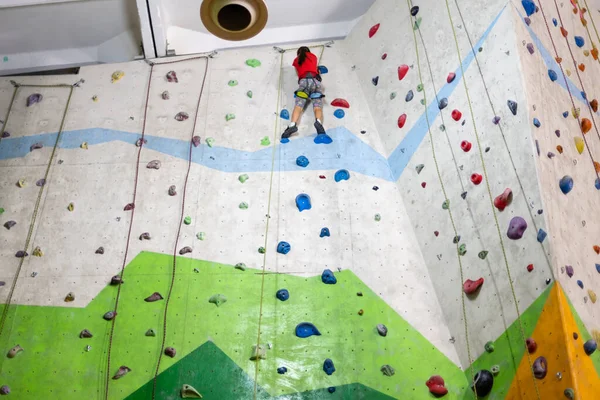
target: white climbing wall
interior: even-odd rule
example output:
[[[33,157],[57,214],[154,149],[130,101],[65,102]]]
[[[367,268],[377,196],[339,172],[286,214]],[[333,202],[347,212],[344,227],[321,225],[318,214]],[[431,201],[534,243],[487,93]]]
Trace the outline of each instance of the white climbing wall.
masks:
[[[413,33],[413,21],[406,0],[377,1],[343,44],[350,64],[354,65],[364,94],[393,172],[398,176],[397,187],[403,200],[435,289],[438,298],[463,367],[469,365],[461,296],[460,259],[465,280],[483,277],[485,282],[476,298],[465,299],[469,344],[472,360],[484,352],[484,343],[498,338],[517,317],[506,264],[510,270],[520,312],[524,311],[546,287],[545,279],[552,277],[548,256],[548,239],[541,245],[535,240],[539,227],[547,231],[540,197],[529,111],[526,106],[518,48],[520,44],[515,32],[517,22],[505,1],[487,1],[485,6],[459,1],[463,22],[454,1],[448,1],[460,52],[458,56],[447,8],[444,2],[420,1],[414,3],[420,7],[421,29]],[[497,226],[485,181],[477,186],[471,182],[471,173],[484,175],[474,124],[480,140],[492,198],[496,197],[506,188],[512,189],[514,200],[503,212],[497,212]],[[434,150],[442,182],[450,202],[450,211],[461,243],[466,245],[467,253],[459,258],[453,239],[455,235],[449,213],[441,208],[445,199],[433,156]],[[522,216],[529,223],[526,233],[521,240],[511,241],[506,235],[509,222],[513,216]],[[431,139],[424,116],[423,93],[417,90],[420,81],[419,66],[430,112]],[[466,31],[471,37],[495,113],[491,107],[467,37]],[[463,62],[468,90],[473,107],[474,125],[463,81],[459,59]],[[507,105],[509,99],[519,103],[518,114],[513,117]],[[411,66],[405,78],[399,81],[398,67],[403,64]],[[439,114],[436,104],[443,96],[448,98],[448,106]],[[470,152],[463,152],[460,145],[464,139],[472,144]],[[400,114],[407,114],[407,121],[403,128],[397,127]],[[369,39],[369,28],[379,23],[381,27],[373,37]],[[458,122],[452,119],[451,112],[456,109],[463,113]],[[452,85],[446,83],[449,72],[456,72],[456,77]],[[494,115],[499,115],[501,130],[492,122]],[[482,249],[489,252],[484,261],[477,256]],[[406,103],[405,98],[410,89],[415,99]],[[425,166],[419,175],[416,168],[420,163]],[[525,267],[534,264],[534,271],[529,273]],[[500,238],[506,250],[505,262]],[[379,76],[377,87],[371,80]],[[414,39],[418,42],[418,60]],[[467,192],[465,201],[461,197],[462,192]]]

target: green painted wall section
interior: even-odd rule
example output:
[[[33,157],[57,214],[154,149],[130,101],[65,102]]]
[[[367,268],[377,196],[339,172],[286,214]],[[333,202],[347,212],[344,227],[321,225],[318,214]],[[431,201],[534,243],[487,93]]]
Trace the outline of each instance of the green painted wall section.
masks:
[[[259,384],[271,395],[278,396],[360,383],[393,398],[430,398],[424,382],[433,374],[443,375],[450,391],[446,399],[460,399],[468,388],[464,373],[413,328],[350,271],[336,272],[338,284],[324,285],[319,276],[306,278],[288,275],[272,274],[265,275],[261,343],[270,344],[266,359],[257,364],[249,359],[257,338],[262,276],[257,270],[240,271],[230,266],[179,257],[177,275],[169,311],[167,345],[177,348],[178,355],[173,359],[163,356],[162,372],[206,342],[211,340],[253,380],[256,373]],[[22,399],[59,398],[63,399],[102,398],[110,323],[103,320],[102,315],[113,307],[116,287],[107,286],[86,308],[11,306],[11,314],[0,342],[6,351],[17,343],[26,350],[14,359],[1,358],[0,384],[10,385],[14,397]],[[133,371],[122,379],[110,381],[110,399],[123,399],[152,379],[160,349],[164,301],[147,303],[142,300],[156,290],[166,296],[171,274],[172,256],[143,251],[126,268],[114,338],[110,376],[114,374],[120,365],[128,365]],[[323,335],[300,339],[294,335],[295,325],[305,321],[314,323]],[[337,370],[331,377],[321,371],[325,358],[333,359]],[[229,300],[219,308],[208,302],[209,296],[223,293]],[[288,288],[291,299],[282,303],[274,297],[279,288]],[[397,369],[394,377],[386,377],[379,370],[386,363]],[[390,330],[386,338],[379,336],[375,330],[378,323],[384,323]],[[78,339],[79,332],[86,327],[95,335],[90,339]],[[280,366],[286,366],[290,372],[282,376],[275,371]],[[158,333],[156,337],[143,336],[150,327]],[[247,380],[239,382],[239,389],[247,390]],[[364,310],[364,316],[357,315],[359,308]]]

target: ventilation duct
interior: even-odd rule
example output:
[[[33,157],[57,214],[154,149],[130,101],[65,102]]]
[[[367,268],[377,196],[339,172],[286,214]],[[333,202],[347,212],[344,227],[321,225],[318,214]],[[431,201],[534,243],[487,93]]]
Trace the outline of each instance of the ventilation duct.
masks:
[[[268,11],[264,0],[203,0],[200,10],[201,20],[208,31],[219,38],[232,41],[239,41],[248,39],[254,37],[263,30],[267,22],[268,16]]]

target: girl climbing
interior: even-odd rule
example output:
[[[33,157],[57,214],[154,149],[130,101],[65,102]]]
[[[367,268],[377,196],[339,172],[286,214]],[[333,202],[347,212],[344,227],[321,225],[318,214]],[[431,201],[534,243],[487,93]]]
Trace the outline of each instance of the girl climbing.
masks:
[[[323,104],[323,87],[321,83],[321,78],[318,72],[318,63],[317,56],[310,52],[308,47],[304,46],[297,49],[297,56],[292,64],[295,68],[297,73],[299,87],[295,94],[295,106],[291,118],[291,122],[282,135],[282,139],[287,139],[298,131],[297,123],[301,115],[308,100],[312,100],[315,119],[314,125],[318,134],[325,134],[325,130],[322,124],[323,114],[322,110]]]

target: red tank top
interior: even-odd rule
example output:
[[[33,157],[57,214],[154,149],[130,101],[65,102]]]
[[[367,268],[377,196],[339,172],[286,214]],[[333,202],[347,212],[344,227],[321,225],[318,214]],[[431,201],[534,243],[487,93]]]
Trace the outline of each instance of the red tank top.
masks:
[[[316,55],[312,53],[306,53],[306,58],[302,65],[298,65],[298,58],[297,56],[292,65],[294,66],[297,72],[299,79],[304,79],[307,73],[312,73],[316,77],[318,70],[317,66],[318,62]]]

